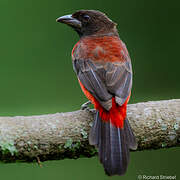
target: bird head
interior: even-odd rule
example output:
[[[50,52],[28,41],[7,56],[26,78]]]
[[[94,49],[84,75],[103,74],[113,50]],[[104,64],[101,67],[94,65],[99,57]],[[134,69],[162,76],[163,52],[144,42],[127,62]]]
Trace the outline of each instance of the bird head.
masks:
[[[62,16],[56,19],[57,22],[63,23],[68,25],[74,29],[80,36],[81,37],[92,35],[101,35],[110,34],[118,36],[117,30],[116,27],[116,23],[115,23],[111,20],[103,13],[99,11],[93,10],[81,10],[69,15]]]

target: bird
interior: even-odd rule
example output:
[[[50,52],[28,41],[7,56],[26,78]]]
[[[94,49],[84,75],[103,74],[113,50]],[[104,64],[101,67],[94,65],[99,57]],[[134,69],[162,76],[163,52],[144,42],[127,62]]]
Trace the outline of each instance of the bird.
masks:
[[[108,176],[119,175],[123,175],[126,173],[129,162],[130,150],[137,150],[137,142],[127,117],[127,104],[131,95],[132,81],[132,69],[131,60],[128,51],[124,42],[120,39],[117,28],[117,24],[110,19],[106,14],[97,10],[79,10],[71,14],[63,16],[56,19],[57,22],[63,23],[69,26],[79,34],[79,40],[75,45],[72,51],[72,60],[73,68],[77,76],[78,81],[83,92],[89,101],[93,104],[96,111],[93,124],[90,131],[89,140],[90,145],[94,145],[98,150],[99,161],[103,164],[105,172]]]

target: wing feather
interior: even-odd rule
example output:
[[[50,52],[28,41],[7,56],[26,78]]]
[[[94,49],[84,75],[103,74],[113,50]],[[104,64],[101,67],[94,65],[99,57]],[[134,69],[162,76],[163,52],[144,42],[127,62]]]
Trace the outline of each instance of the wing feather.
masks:
[[[111,103],[106,103],[110,101],[114,95],[116,98],[116,102],[120,105],[122,105],[130,94],[132,83],[132,73],[130,61],[128,62],[95,62],[92,60],[80,60],[76,59],[73,61],[73,65],[75,72],[76,72],[79,79],[84,86],[101,104],[105,109],[109,110],[111,107]]]

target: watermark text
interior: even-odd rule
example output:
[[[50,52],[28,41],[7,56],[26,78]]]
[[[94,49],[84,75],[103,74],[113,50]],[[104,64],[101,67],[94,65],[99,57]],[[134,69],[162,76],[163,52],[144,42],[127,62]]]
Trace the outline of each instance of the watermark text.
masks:
[[[137,178],[139,180],[176,180],[176,175],[148,175],[140,174],[142,175],[138,175]]]

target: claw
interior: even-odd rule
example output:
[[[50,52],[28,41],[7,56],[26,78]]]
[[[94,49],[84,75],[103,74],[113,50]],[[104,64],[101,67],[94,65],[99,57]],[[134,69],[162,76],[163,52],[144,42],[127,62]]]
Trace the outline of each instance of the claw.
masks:
[[[92,103],[89,101],[81,105],[81,110],[87,110],[85,109],[89,110],[88,104],[89,105]]]

